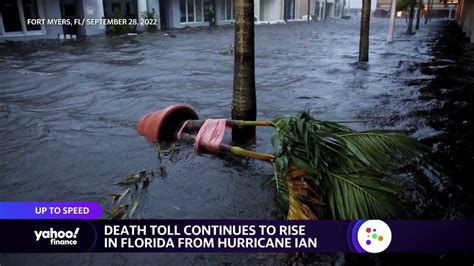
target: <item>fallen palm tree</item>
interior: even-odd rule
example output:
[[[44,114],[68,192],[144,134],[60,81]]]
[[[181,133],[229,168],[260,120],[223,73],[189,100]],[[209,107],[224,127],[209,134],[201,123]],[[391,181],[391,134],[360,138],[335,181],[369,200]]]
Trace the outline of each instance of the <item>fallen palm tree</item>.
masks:
[[[261,160],[273,163],[275,174],[275,181],[278,194],[286,209],[288,219],[313,219],[330,217],[336,219],[387,218],[397,216],[399,202],[397,185],[389,179],[401,160],[418,158],[424,147],[414,139],[398,131],[382,130],[356,131],[339,123],[315,119],[307,111],[271,121],[240,121],[221,119],[198,120],[197,114],[188,106],[176,105],[144,116],[137,125],[138,131],[154,144],[169,137],[179,140],[194,143],[195,150],[216,153],[225,152],[237,156]],[[226,127],[271,126],[275,128],[272,143],[275,150],[273,154],[261,153],[223,143],[222,141]]]

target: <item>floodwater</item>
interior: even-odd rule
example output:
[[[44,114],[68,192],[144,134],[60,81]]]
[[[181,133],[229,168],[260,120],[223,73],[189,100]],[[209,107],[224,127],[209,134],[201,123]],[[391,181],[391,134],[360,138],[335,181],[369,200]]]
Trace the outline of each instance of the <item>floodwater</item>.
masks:
[[[0,201],[98,201],[108,210],[113,206],[108,193],[119,193],[124,190],[113,183],[139,170],[159,169],[160,164],[154,147],[136,132],[134,125],[142,115],[176,103],[186,103],[194,107],[201,118],[230,117],[233,73],[233,56],[223,53],[233,45],[233,27],[224,27],[219,29],[179,30],[168,36],[158,34],[124,37],[100,37],[70,42],[50,41],[0,44]],[[473,122],[468,115],[472,113],[474,74],[474,47],[463,42],[458,28],[448,21],[434,21],[424,26],[413,36],[403,35],[405,21],[399,19],[396,40],[393,44],[386,44],[388,20],[373,18],[371,24],[370,64],[357,65],[359,19],[329,21],[313,23],[292,23],[285,25],[264,25],[256,27],[256,76],[259,119],[272,119],[302,110],[309,110],[319,118],[334,120],[364,120],[351,126],[358,129],[381,127],[403,129],[433,148],[430,166],[410,167],[401,173],[400,181],[406,188],[412,210],[411,217],[432,218],[473,218],[472,169],[473,162],[472,145]],[[195,153],[190,145],[178,144],[174,155],[163,160],[167,175],[155,177],[147,189],[140,192],[140,200],[134,218],[165,219],[281,219],[276,203],[271,166],[261,162]],[[31,256],[0,255],[0,264],[111,264],[115,265],[236,263],[243,264],[282,264],[290,262],[286,255],[260,254],[86,254],[75,255],[44,254]],[[271,130],[259,128],[255,150],[271,151]],[[343,263],[344,256],[324,256],[316,260],[329,265]]]

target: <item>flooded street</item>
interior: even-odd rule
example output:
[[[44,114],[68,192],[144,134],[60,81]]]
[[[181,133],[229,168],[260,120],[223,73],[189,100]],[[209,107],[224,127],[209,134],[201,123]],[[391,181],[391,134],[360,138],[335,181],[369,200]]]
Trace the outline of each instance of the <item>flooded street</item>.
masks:
[[[113,205],[107,194],[121,192],[114,183],[123,177],[140,170],[159,169],[155,148],[136,132],[135,124],[142,115],[176,103],[190,104],[202,118],[230,118],[233,74],[233,56],[225,54],[233,44],[234,28],[229,28],[182,30],[173,33],[173,37],[156,34],[115,38],[100,37],[70,42],[7,43],[0,46],[0,201],[97,201],[107,210]],[[358,65],[359,17],[351,20],[330,19],[324,22],[256,26],[256,82],[259,119],[266,120],[309,109],[318,118],[332,120],[360,120],[365,122],[350,125],[358,129],[381,127],[403,129],[434,149],[429,166],[408,169],[399,177],[411,202],[411,217],[432,218],[474,218],[472,166],[474,162],[472,139],[474,122],[468,119],[473,110],[474,46],[462,43],[459,30],[453,23],[438,20],[424,26],[414,36],[405,36],[405,20],[398,20],[396,42],[389,44],[385,43],[389,20],[373,18],[371,22],[370,61],[368,65]],[[155,178],[141,196],[135,218],[160,219],[274,219],[281,218],[275,202],[275,188],[271,180],[273,172],[270,165],[253,161],[196,154],[190,145],[179,144],[175,155],[163,161],[167,175]],[[263,254],[211,255],[207,254],[83,254],[75,256],[44,254],[26,257],[1,255],[0,264],[8,265],[21,263],[138,265],[148,263],[170,264],[211,263],[269,264],[286,263],[287,255]],[[259,128],[256,150],[271,152],[271,130]],[[340,263],[341,257],[329,257],[328,263]]]

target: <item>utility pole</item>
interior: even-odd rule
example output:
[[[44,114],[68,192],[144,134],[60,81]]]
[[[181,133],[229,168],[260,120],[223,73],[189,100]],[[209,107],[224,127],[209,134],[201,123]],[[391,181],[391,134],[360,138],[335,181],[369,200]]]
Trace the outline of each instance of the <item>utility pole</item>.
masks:
[[[396,10],[396,4],[397,0],[392,0],[391,5],[390,15],[389,28],[387,39],[388,42],[393,42],[395,34],[395,28]]]

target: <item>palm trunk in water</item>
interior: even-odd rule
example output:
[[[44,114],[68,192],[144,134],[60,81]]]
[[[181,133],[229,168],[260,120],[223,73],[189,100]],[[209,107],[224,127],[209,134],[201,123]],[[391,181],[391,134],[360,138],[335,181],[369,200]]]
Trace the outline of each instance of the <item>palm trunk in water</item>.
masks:
[[[416,0],[410,0],[410,4],[409,17],[407,28],[407,34],[413,34],[413,23],[415,10]]]
[[[232,119],[237,120],[243,120],[256,121],[256,103],[255,80],[255,67],[254,44],[254,7],[253,0],[235,0],[235,31],[234,76],[232,108]],[[255,127],[237,127],[232,130],[232,140],[239,144],[245,144],[250,142],[255,139]]]
[[[428,10],[429,8],[429,14],[428,12],[429,16],[429,22],[431,22],[432,16],[432,12],[431,12],[433,8],[433,4],[434,4],[433,0],[431,0],[430,2],[429,0],[429,5]]]
[[[428,0],[427,5],[428,9],[426,13],[424,14],[425,18],[425,24],[429,23],[428,22],[429,15],[430,11],[430,1],[432,0]]]
[[[421,3],[417,5],[419,6],[418,7],[416,15],[416,21],[415,30],[419,30],[419,26],[420,22],[421,14],[423,6]]]
[[[368,62],[369,60],[369,40],[370,20],[370,16],[371,0],[363,0],[362,9],[361,20],[360,29],[360,33],[359,56],[359,62]]]
[[[346,4],[345,0],[342,0],[341,15],[341,17],[345,16],[345,4]]]

